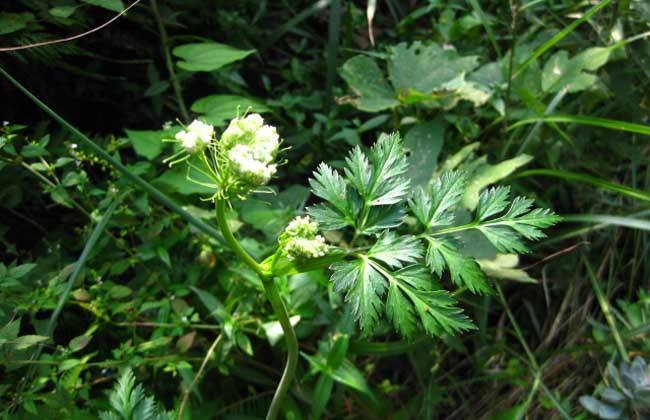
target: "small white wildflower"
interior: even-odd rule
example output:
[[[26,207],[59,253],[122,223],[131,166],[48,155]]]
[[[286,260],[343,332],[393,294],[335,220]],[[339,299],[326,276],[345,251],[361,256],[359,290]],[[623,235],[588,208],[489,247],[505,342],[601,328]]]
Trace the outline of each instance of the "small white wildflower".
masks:
[[[200,141],[207,145],[212,141],[212,137],[214,133],[214,127],[199,120],[194,120],[187,128],[188,131],[196,134],[196,135]]]
[[[227,147],[229,147],[236,143],[240,137],[244,135],[244,131],[240,128],[239,123],[239,119],[236,118],[232,120],[227,128],[222,135],[221,142]]]
[[[73,149],[77,149],[78,145],[75,143],[73,143],[69,146]]]
[[[235,173],[252,186],[266,185],[277,170],[277,165],[272,163],[278,153],[280,142],[280,138],[275,127],[264,125],[264,119],[258,114],[250,114],[245,117],[233,119],[221,137],[220,144],[226,152],[228,158]]]
[[[167,130],[171,129],[173,123],[171,122],[173,121],[167,121],[163,123],[162,128],[163,130]]]
[[[242,129],[245,131],[254,132],[261,128],[264,124],[263,119],[260,114],[254,113],[250,114],[241,120]]]
[[[9,125],[11,123],[8,121],[4,120],[2,123],[5,127]]]
[[[250,146],[239,144],[232,148],[228,153],[228,159],[232,162],[234,170],[240,175],[258,185],[266,184],[270,179],[276,170],[276,165],[267,165],[266,162],[255,159],[253,150]]]
[[[180,130],[175,136],[176,139],[179,140],[182,146],[186,151],[188,153],[193,153],[198,150],[198,137],[196,133],[192,131],[188,131]]]

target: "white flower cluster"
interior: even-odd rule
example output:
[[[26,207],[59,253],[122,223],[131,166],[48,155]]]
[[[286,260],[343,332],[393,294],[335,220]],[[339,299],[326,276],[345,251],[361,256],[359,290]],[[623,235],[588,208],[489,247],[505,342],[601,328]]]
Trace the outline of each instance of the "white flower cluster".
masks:
[[[297,217],[291,221],[281,236],[281,242],[283,245],[283,250],[290,260],[305,258],[315,258],[325,256],[328,251],[328,247],[323,236],[317,234],[319,225],[307,216],[304,217]]]
[[[182,130],[177,133],[175,137],[181,144],[187,153],[191,154],[204,149],[212,140],[214,132],[214,127],[199,120],[194,120],[187,128],[186,130]]]
[[[220,140],[234,171],[244,179],[257,186],[266,184],[277,169],[277,165],[272,163],[277,155],[280,143],[280,139],[275,127],[265,125],[261,115],[253,113],[243,118],[236,118],[231,121],[228,127],[224,132]]]

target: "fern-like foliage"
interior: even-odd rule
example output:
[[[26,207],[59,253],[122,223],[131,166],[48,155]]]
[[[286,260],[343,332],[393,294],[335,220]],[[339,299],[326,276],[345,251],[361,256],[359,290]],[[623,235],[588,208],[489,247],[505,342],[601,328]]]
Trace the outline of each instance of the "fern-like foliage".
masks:
[[[109,397],[111,408],[111,412],[104,412],[100,414],[100,420],[171,420],[173,416],[160,407],[152,397],[146,397],[141,383],[136,386],[133,374],[128,368],[122,375],[115,386]]]
[[[430,335],[451,334],[473,329],[474,325],[458,305],[452,294],[442,287],[440,280],[446,271],[454,284],[475,293],[483,294],[492,291],[487,278],[474,258],[465,254],[456,235],[461,231],[476,230],[482,233],[499,252],[516,253],[528,252],[523,239],[534,240],[544,237],[542,230],[558,222],[560,218],[549,210],[533,209],[533,200],[520,197],[510,200],[509,188],[499,187],[486,190],[481,195],[472,222],[457,226],[455,216],[467,184],[466,176],[461,172],[446,172],[432,182],[429,188],[411,191],[409,180],[405,177],[408,167],[400,136],[393,134],[381,136],[366,155],[359,146],[350,152],[345,161],[346,165],[342,173],[323,163],[318,168],[310,182],[314,194],[325,201],[308,208],[309,214],[316,219],[324,230],[339,230],[350,233],[350,247],[361,251],[349,253],[347,259],[333,264],[331,278],[335,290],[344,296],[365,335],[373,334],[384,312],[397,331],[411,339],[422,329]],[[402,224],[409,210],[418,222],[418,232],[403,232],[397,229]]]

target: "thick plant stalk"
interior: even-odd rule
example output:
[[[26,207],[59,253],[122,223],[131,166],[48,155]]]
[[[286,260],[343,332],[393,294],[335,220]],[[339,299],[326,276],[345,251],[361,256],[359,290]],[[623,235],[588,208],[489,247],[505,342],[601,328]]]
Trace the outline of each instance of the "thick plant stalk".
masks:
[[[266,420],[274,420],[278,417],[281,406],[285,399],[294,376],[297,365],[298,357],[298,345],[297,338],[289,317],[286,307],[283,302],[273,278],[265,274],[260,266],[241,246],[232,233],[227,223],[226,216],[226,200],[217,200],[216,204],[217,222],[226,242],[239,258],[258,274],[262,281],[266,295],[281,326],[284,334],[287,347],[287,360],[283,374],[281,378],[266,416]]]

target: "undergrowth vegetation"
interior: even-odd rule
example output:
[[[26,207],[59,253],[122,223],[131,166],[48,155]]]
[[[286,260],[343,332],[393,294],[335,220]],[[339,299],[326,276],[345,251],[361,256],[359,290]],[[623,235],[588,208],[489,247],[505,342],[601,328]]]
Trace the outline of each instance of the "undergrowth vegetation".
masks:
[[[650,6],[643,0],[557,1],[227,1],[20,0],[0,5],[0,400],[3,419],[112,419],[391,418],[398,419],[647,418],[650,414],[650,291],[650,124]]]

